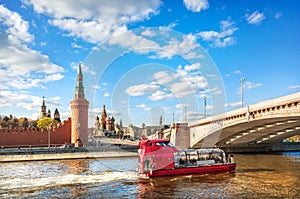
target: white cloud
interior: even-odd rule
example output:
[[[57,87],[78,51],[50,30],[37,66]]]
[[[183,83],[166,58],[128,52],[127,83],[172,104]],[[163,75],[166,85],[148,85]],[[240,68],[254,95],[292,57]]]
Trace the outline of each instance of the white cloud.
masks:
[[[96,90],[100,89],[100,86],[98,85],[93,85],[92,88]]]
[[[202,113],[195,111],[189,111],[185,114],[188,116],[186,116],[188,121],[191,121],[200,119],[202,116],[203,118]]]
[[[246,81],[244,87],[245,85],[245,88],[249,90],[255,88],[261,87],[263,85],[260,83],[255,83],[248,81]]]
[[[6,90],[0,92],[0,98],[3,103],[2,105],[6,103],[6,107],[14,106],[28,110],[35,111],[39,112],[42,102],[43,98],[39,96],[37,96],[31,95],[25,92],[15,92]],[[45,100],[47,108],[51,106],[58,106],[60,105],[59,101],[61,100],[61,96],[54,96],[56,97],[46,98]],[[36,119],[35,117],[32,119]]]
[[[82,63],[81,64],[81,68],[83,72],[88,73],[92,75],[96,75],[96,74],[92,69],[91,71],[90,67]],[[70,65],[70,67],[74,70],[78,70],[79,63],[75,62],[72,62]]]
[[[160,48],[158,44],[141,36],[138,36],[124,26],[122,26],[113,33],[112,33],[110,38],[108,42],[109,42],[110,45],[112,45],[116,44],[126,48],[130,50],[133,50],[137,52],[144,53],[150,51],[148,50],[158,49]]]
[[[225,107],[236,107],[241,106],[241,102],[233,102],[231,103],[227,103],[226,102]]]
[[[171,89],[170,89],[174,95],[177,95],[175,96],[181,97],[193,94],[195,93],[195,90],[191,88],[191,87],[190,83],[189,83],[185,81],[181,82],[178,82],[171,85]]]
[[[160,91],[155,91],[154,94],[153,92],[149,98],[150,100],[154,101],[163,100],[170,99],[174,97],[171,93],[169,93],[162,91],[158,90]]]
[[[300,88],[300,85],[293,85],[288,87],[290,89],[296,89]]]
[[[126,93],[131,96],[140,96],[152,93],[160,89],[161,88],[157,85],[153,84],[148,85],[146,84],[140,84],[138,85],[134,85],[129,87],[125,90],[125,94]]]
[[[149,29],[147,29],[141,33],[141,35],[149,37],[151,37],[155,36],[156,33],[153,31]]]
[[[54,18],[50,20],[51,23],[63,30],[68,31],[71,36],[77,36],[93,43],[109,41],[111,35],[120,30],[120,28],[124,27],[128,24],[149,19],[150,16],[158,14],[160,5],[162,4],[160,0],[151,0],[153,1],[143,0],[138,1],[130,0],[125,1],[121,0],[108,1],[104,0],[99,0],[79,1],[75,3],[71,0],[62,1],[58,0],[46,0],[42,1],[36,0],[24,0],[26,6],[32,6],[37,13],[45,14]]]
[[[187,104],[176,104],[176,106],[175,107],[179,109],[186,108],[184,107],[189,107],[191,105]]]
[[[60,73],[64,72],[63,68],[55,64],[51,63],[47,55],[43,55],[39,52],[28,48],[27,43],[33,42],[34,38],[28,31],[29,29],[28,22],[24,21],[21,16],[17,13],[9,10],[2,5],[0,5],[0,24],[5,28],[5,32],[0,32],[0,66],[1,64],[0,73],[1,77],[0,81],[1,87],[6,89],[12,87],[19,89],[22,89],[34,87],[39,87],[44,88],[44,86],[37,83],[45,83],[59,80],[63,77]]]
[[[83,47],[79,45],[74,42],[70,45],[74,48],[79,49],[81,49]]]
[[[212,45],[210,46],[217,47],[224,47],[232,45],[234,45],[236,42],[235,38],[233,37],[232,36],[236,30],[238,30],[239,29],[235,27],[233,22],[229,20],[224,20],[220,22],[220,27],[221,31],[220,32],[212,31],[203,31],[197,34],[203,39],[201,40],[212,42]]]
[[[186,65],[184,68],[185,70],[189,72],[189,71],[198,70],[201,68],[201,64],[198,62],[199,63],[194,63],[190,65]]]
[[[170,83],[173,79],[173,76],[165,71],[160,71],[153,74],[154,81],[155,80],[158,84],[164,84],[162,85]]]
[[[143,104],[136,105],[137,108],[140,108],[146,110],[144,111],[149,111],[150,109],[147,105]]]
[[[192,11],[195,12],[200,12],[201,10],[205,10],[209,8],[209,4],[207,0],[184,0],[184,3],[187,9]]]
[[[105,97],[109,97],[111,95],[109,93],[105,93],[103,96]]]
[[[7,26],[6,32],[9,36],[10,34],[9,40],[14,43],[26,42],[27,43],[31,42],[34,40],[34,36],[29,33],[28,30],[28,22],[23,20],[21,16],[17,13],[9,10],[2,5],[0,5],[0,22]]]
[[[161,58],[166,58],[170,59],[171,58],[175,55],[180,55],[186,58],[187,59],[196,58],[200,58],[202,57],[201,53],[200,55],[195,54],[194,50],[200,47],[199,43],[197,42],[197,38],[196,36],[192,34],[187,34],[189,35],[183,35],[182,39],[180,40],[179,40],[172,38],[167,45],[163,46],[161,46],[162,50],[162,51],[157,52],[158,56]]]
[[[264,14],[262,13],[258,13],[260,12],[257,11],[253,12],[251,15],[247,14],[249,13],[245,14],[246,19],[249,24],[258,24],[264,20],[265,18]]]

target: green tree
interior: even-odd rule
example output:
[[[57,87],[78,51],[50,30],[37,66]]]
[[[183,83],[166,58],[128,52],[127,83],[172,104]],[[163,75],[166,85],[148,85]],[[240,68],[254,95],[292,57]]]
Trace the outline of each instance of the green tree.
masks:
[[[38,119],[37,126],[38,128],[42,129],[47,130],[52,127],[56,126],[58,123],[57,121],[53,119],[48,117],[45,117],[43,118],[39,120]]]

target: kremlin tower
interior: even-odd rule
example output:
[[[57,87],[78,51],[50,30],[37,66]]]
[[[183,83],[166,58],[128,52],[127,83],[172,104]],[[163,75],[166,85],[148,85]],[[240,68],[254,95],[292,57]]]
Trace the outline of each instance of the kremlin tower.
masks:
[[[43,118],[47,116],[46,109],[45,100],[43,95],[43,99],[40,113],[40,118]]]
[[[82,74],[81,63],[80,63],[78,68],[78,72],[76,82],[76,88],[74,98],[70,103],[72,115],[72,119],[71,138],[71,143],[74,143],[76,147],[89,145],[88,144],[88,112],[89,102],[85,99],[83,83],[83,78]]]

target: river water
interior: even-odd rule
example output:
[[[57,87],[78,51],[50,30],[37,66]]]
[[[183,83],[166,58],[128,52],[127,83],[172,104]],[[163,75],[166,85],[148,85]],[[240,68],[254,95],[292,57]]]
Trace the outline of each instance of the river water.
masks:
[[[290,199],[300,198],[300,152],[293,153],[269,154],[238,154],[234,156],[237,163],[237,170],[235,174],[226,174],[161,178],[150,180],[138,180],[137,169],[137,158],[109,159],[82,160],[38,161],[32,162],[0,163],[0,198],[292,198]]]

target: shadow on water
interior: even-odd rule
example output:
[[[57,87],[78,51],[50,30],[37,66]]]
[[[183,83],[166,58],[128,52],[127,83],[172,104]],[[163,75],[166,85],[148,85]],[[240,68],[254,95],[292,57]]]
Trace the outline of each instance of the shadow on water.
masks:
[[[139,188],[139,193],[141,198],[159,198],[163,197],[168,198],[195,198],[201,197],[201,193],[194,190],[195,188],[199,189],[203,188],[209,191],[210,186],[212,192],[214,187],[217,187],[221,184],[226,184],[230,182],[236,175],[227,173],[226,174],[206,175],[192,175],[188,176],[168,177],[164,177],[148,179],[138,180],[137,184]]]
[[[235,172],[240,173],[248,173],[263,172],[273,172],[277,170],[272,169],[258,168],[252,168],[250,169],[239,169]]]

